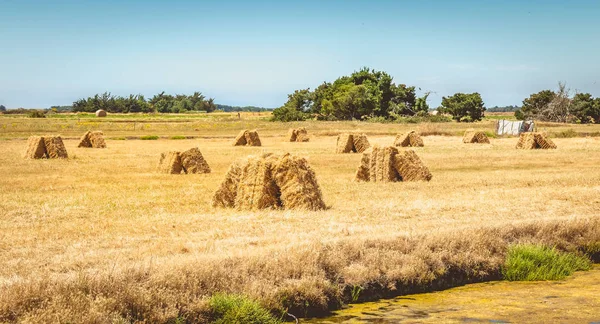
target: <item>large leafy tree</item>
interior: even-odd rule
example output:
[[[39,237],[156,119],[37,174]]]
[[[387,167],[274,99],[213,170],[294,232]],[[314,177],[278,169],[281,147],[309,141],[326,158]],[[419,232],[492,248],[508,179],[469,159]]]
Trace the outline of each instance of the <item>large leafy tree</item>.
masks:
[[[546,107],[551,103],[555,96],[554,92],[550,90],[543,90],[537,93],[532,94],[527,98],[523,100],[522,109],[515,111],[515,116],[519,119],[527,119],[537,117],[540,113]]]
[[[571,105],[571,114],[575,117],[575,121],[583,123],[600,123],[600,98],[594,99],[591,94],[587,93],[577,93],[573,98]]]
[[[6,107],[4,105],[0,105],[0,110],[1,112],[5,112],[6,111]]]
[[[443,97],[442,100],[441,106],[438,110],[443,113],[449,113],[456,121],[463,122],[472,122],[481,120],[484,116],[485,109],[484,103],[479,93],[473,93],[469,94],[461,93],[457,93],[449,97]]]
[[[325,82],[311,92],[310,89],[299,90],[288,96],[288,101],[281,107],[274,110],[274,120],[296,120],[305,113],[310,113],[321,119],[335,119],[339,120],[360,119],[373,116],[387,118],[393,115],[412,115],[416,113],[414,109],[416,99],[415,92],[415,87],[408,87],[404,84],[399,85],[393,84],[393,78],[385,72],[372,70],[365,67],[347,76],[340,77],[331,83]],[[289,119],[285,114],[290,114]]]

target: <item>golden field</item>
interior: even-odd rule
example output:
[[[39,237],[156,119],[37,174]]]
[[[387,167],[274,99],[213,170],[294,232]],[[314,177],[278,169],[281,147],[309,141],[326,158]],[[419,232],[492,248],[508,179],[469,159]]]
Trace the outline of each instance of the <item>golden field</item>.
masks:
[[[205,299],[219,291],[242,293],[270,308],[302,316],[322,313],[348,300],[349,288],[360,287],[365,299],[495,278],[507,245],[516,242],[542,242],[566,250],[579,250],[592,254],[600,251],[600,137],[553,138],[558,150],[515,150],[516,138],[493,138],[490,145],[463,144],[460,136],[424,136],[425,147],[414,149],[433,174],[431,182],[361,183],[352,182],[361,154],[335,154],[336,134],[343,131],[364,131],[372,144],[391,145],[395,134],[409,129],[458,135],[468,127],[491,131],[494,122],[488,121],[472,125],[452,123],[429,125],[340,122],[270,123],[260,118],[252,119],[171,123],[144,130],[117,129],[105,122],[90,128],[104,130],[107,149],[78,148],[76,137],[85,131],[86,124],[65,128],[54,119],[37,121],[33,131],[21,130],[17,119],[0,118],[0,185],[0,322],[134,322],[207,321]],[[210,207],[211,198],[233,160],[265,152],[288,152],[307,157],[318,178],[328,210],[317,212],[274,210],[250,212]],[[199,146],[213,173],[198,175],[167,175],[154,172],[161,152],[186,149]],[[64,135],[69,160],[23,160],[27,135],[55,133]],[[258,128],[263,147],[232,147],[231,142],[241,128]],[[288,127],[305,126],[312,138],[306,143],[283,142]],[[114,140],[110,138],[145,135],[184,135],[196,138],[180,140]],[[600,126],[546,126],[548,132],[573,128],[577,132],[599,132]]]

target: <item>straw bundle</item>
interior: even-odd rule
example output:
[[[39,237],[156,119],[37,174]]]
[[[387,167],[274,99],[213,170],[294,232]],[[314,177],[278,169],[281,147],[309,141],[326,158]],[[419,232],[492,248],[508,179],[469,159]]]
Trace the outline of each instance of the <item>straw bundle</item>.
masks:
[[[242,168],[235,203],[236,208],[242,210],[248,210],[276,208],[282,205],[279,199],[279,190],[275,183],[272,170],[274,166],[272,159],[260,157],[250,157]]]
[[[305,159],[286,154],[280,157],[275,155],[268,154],[260,156],[250,156],[245,160],[232,164],[223,182],[213,196],[212,205],[216,207],[234,207],[241,210],[250,210],[270,208],[279,208],[316,210],[326,208],[314,173]]]
[[[208,164],[204,159],[202,154],[198,148],[193,148],[180,153],[180,158],[183,171],[187,174],[210,173],[211,170]]]
[[[374,182],[393,182],[398,180],[398,173],[395,168],[394,164],[396,155],[399,151],[394,147],[390,146],[386,147],[381,147],[377,145],[371,149],[369,181]],[[361,165],[362,167],[362,160]]]
[[[413,150],[408,150],[404,152],[397,154],[394,161],[395,168],[399,175],[402,181],[421,181],[419,180],[427,181],[431,180],[432,176],[430,172],[417,155]]]
[[[463,143],[477,143],[488,144],[490,143],[489,139],[486,134],[480,131],[471,130],[467,130],[464,135],[463,138]]]
[[[558,147],[543,133],[530,132],[526,132],[520,134],[519,140],[516,146],[517,149],[555,149]]]
[[[225,179],[221,184],[219,188],[213,196],[212,203],[212,207],[227,207],[231,208],[235,206],[236,197],[242,171],[242,167],[241,162],[237,161],[232,163],[228,170],[226,174]]]
[[[423,147],[424,145],[423,141],[420,135],[415,131],[411,131],[409,132],[404,134],[400,134],[396,136],[394,143],[394,146],[401,147]]]
[[[90,141],[89,136],[91,132],[89,131],[87,131],[80,139],[80,144],[79,142],[78,147],[92,147],[92,145]]]
[[[289,209],[321,210],[326,208],[319,185],[318,185],[315,173],[310,167],[306,159],[290,155],[285,153],[278,161],[275,170],[275,182],[279,189],[281,203],[284,208]]]
[[[258,133],[256,130],[252,130],[245,133],[246,141],[246,145],[251,146],[261,146],[261,141],[259,137]]]
[[[47,157],[45,145],[43,137],[37,136],[32,136],[28,138],[27,149],[24,157],[31,159],[39,159]]]
[[[309,140],[309,138],[307,130],[303,127],[296,129],[296,142],[308,142]]]
[[[289,142],[295,142],[297,137],[297,130],[292,128],[291,127],[288,131],[287,138]]]
[[[158,166],[158,172],[162,173],[171,174],[180,174],[183,169],[181,161],[180,153],[175,151],[171,151],[166,153],[161,153],[161,155]]]
[[[69,158],[65,147],[61,137],[59,136],[52,136],[50,137],[43,137],[45,147],[48,158]]]
[[[372,153],[371,149],[368,150],[362,153],[362,156],[360,164],[355,176],[355,181],[363,181],[368,182],[370,179],[370,158]]]
[[[535,133],[534,137],[537,144],[540,149],[556,149],[557,147],[554,142],[549,139],[545,134],[541,133]]]
[[[353,134],[344,133],[337,136],[336,153],[345,153],[356,152],[354,148]]]
[[[105,117],[107,116],[107,112],[105,110],[99,109],[101,110],[97,110],[95,113],[97,117]]]
[[[354,151],[360,153],[364,152],[366,150],[370,147],[370,144],[365,134],[355,134],[351,137],[353,138]]]
[[[249,131],[245,130],[243,130],[239,132],[234,141],[234,146],[243,146],[247,144],[246,139],[246,133]]]
[[[106,148],[106,144],[103,136],[103,132],[99,131],[94,131],[89,134],[89,140],[93,148]]]

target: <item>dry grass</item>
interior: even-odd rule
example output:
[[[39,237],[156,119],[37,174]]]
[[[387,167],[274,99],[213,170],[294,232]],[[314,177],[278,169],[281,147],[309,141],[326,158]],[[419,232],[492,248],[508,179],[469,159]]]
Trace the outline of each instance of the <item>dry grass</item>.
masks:
[[[427,146],[413,149],[435,177],[429,182],[352,182],[361,155],[335,154],[336,136],[322,136],[326,129],[311,131],[312,139],[306,144],[283,142],[283,136],[266,136],[261,147],[230,147],[235,130],[229,136],[173,141],[109,141],[105,150],[77,149],[78,139],[64,141],[72,159],[22,160],[24,140],[0,141],[0,190],[3,194],[0,209],[0,322],[96,322],[131,321],[164,322],[179,318],[206,321],[207,297],[216,292],[233,292],[246,294],[272,309],[286,307],[294,314],[318,313],[347,300],[352,286],[364,287],[360,300],[422,289],[441,288],[466,282],[495,278],[510,243],[543,243],[564,250],[584,249],[600,241],[600,168],[600,138],[554,139],[560,150],[515,151],[516,138],[492,139],[492,145],[464,145],[460,137],[427,137]],[[322,195],[331,208],[322,211],[282,210],[241,211],[212,207],[210,202],[232,162],[242,155],[259,155],[265,152],[306,156],[319,181]],[[158,152],[181,151],[198,145],[211,164],[212,173],[175,177],[154,172]],[[360,124],[356,127],[373,127],[368,140],[373,144],[388,145],[402,129],[389,128],[386,136],[375,135],[377,127]],[[289,125],[274,124],[270,134],[284,134]],[[351,131],[352,123],[335,126]],[[105,130],[107,138],[117,135]]]

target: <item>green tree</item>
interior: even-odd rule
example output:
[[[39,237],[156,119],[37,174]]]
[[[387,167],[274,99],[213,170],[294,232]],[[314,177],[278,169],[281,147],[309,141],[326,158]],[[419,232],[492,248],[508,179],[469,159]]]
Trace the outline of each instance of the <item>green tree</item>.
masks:
[[[576,122],[587,123],[600,123],[600,101],[598,98],[594,99],[591,94],[587,93],[577,93],[573,98],[570,112],[576,120]]]
[[[288,101],[281,107],[274,110],[272,118],[273,121],[293,121],[306,120],[310,116],[308,112],[311,110],[313,102],[312,98],[312,94],[308,88],[307,89],[297,90],[293,93],[288,95]]]
[[[0,105],[0,110],[1,112],[5,112],[6,111],[6,107],[4,105]]]
[[[515,116],[520,119],[537,118],[540,113],[551,103],[555,96],[554,92],[550,90],[544,90],[534,94],[531,94],[528,98],[524,99],[522,107],[519,112],[515,111]]]
[[[449,113],[456,121],[463,122],[472,122],[481,120],[484,116],[485,109],[484,103],[479,93],[463,94],[465,93],[457,93],[450,97],[443,97],[442,100],[441,106],[438,110],[443,113]]]

